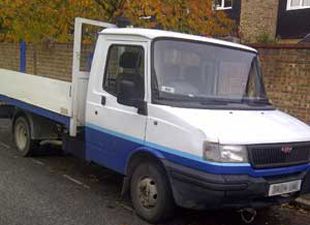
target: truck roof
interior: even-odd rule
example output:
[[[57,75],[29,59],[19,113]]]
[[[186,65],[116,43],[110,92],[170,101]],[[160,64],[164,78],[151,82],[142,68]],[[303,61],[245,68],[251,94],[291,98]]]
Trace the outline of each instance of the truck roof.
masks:
[[[228,47],[238,48],[243,50],[250,51],[257,53],[257,51],[253,48],[243,45],[227,41],[206,37],[200,36],[181,33],[169,31],[159,30],[154,29],[134,28],[107,28],[102,31],[101,34],[121,35],[140,36],[148,39],[163,38],[176,38],[189,40],[198,41],[220,45]]]

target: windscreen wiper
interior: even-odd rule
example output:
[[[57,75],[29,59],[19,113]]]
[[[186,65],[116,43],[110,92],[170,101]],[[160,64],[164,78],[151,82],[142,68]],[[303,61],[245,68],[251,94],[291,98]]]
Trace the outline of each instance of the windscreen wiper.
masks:
[[[200,97],[184,95],[175,95],[173,96],[169,96],[161,97],[161,99],[165,100],[176,101],[180,102],[197,103],[203,105],[226,105],[234,102],[231,102],[227,99],[219,99]]]
[[[257,99],[251,99],[243,98],[242,102],[246,103],[246,104],[251,106],[252,105],[256,106],[259,105],[271,105],[271,104],[267,98]]]

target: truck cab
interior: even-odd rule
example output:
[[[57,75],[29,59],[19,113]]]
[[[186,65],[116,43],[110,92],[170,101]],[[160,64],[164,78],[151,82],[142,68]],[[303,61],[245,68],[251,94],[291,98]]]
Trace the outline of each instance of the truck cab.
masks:
[[[198,209],[235,208],[239,209],[264,207],[273,204],[288,202],[300,195],[310,192],[309,160],[310,156],[310,127],[297,119],[278,110],[268,100],[264,86],[257,51],[249,47],[214,39],[165,31],[130,28],[110,28],[101,32],[98,39],[88,86],[86,109],[85,139],[86,147],[86,159],[107,167],[125,175],[124,191],[129,190],[133,204],[138,214],[149,221],[156,222],[169,216],[175,205]]]

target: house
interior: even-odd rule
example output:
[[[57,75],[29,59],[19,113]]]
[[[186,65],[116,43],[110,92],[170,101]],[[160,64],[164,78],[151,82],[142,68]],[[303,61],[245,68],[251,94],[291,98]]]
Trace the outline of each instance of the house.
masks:
[[[278,39],[280,43],[296,43],[303,39],[306,35],[310,33],[310,0],[215,0],[215,10],[223,10],[239,25],[241,38],[246,42],[263,42],[271,41]]]
[[[283,39],[300,39],[304,37],[310,33],[310,0],[283,0],[279,2],[278,20],[277,33],[277,37]]]

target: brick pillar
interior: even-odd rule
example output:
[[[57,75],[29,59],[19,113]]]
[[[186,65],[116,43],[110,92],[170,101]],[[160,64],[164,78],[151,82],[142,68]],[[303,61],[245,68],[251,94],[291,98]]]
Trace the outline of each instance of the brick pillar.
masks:
[[[244,42],[253,43],[266,41],[270,41],[274,40],[276,36],[277,20],[278,14],[279,0],[242,0],[241,5],[240,30],[241,30],[242,38]]]

